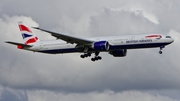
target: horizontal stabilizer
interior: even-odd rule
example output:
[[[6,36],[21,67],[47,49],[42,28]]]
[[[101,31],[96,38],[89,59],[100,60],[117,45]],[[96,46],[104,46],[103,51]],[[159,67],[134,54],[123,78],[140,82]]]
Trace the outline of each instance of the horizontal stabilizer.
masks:
[[[28,45],[20,43],[7,41],[7,42],[4,43],[8,43],[14,45],[19,45],[25,47],[32,47],[32,45]]]

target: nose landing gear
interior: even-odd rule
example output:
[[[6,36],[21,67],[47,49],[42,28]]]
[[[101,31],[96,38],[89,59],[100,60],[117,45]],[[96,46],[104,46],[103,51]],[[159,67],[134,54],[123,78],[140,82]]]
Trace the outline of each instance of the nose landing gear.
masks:
[[[162,54],[162,49],[166,46],[161,46],[160,49],[159,54]]]

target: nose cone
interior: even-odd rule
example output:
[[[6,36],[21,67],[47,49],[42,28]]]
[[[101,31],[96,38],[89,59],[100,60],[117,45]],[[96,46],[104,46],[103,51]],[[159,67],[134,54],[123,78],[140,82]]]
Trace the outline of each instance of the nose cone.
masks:
[[[169,44],[174,42],[174,39],[170,36],[166,36],[165,38],[166,40]]]
[[[174,39],[172,37],[170,40],[170,43],[173,43],[174,41]]]

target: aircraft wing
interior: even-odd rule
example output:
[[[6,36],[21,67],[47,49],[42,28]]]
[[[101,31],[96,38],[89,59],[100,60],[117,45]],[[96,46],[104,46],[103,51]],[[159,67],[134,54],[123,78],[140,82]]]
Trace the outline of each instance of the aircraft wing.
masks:
[[[84,45],[93,43],[95,41],[89,40],[88,40],[80,38],[75,37],[62,34],[50,31],[46,30],[36,27],[31,27],[48,33],[50,33],[50,34],[58,39],[60,39],[66,41],[67,43],[71,43],[71,44],[75,43],[80,45]]]
[[[25,47],[32,47],[32,45],[28,45],[20,43],[7,41],[8,42],[4,42],[7,43],[15,45],[19,45]]]

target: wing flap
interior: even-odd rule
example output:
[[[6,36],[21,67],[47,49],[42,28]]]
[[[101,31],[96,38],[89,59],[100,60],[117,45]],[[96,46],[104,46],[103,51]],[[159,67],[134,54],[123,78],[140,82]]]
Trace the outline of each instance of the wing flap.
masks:
[[[72,43],[74,43],[82,45],[90,44],[94,42],[94,41],[84,39],[71,36],[66,35],[59,33],[54,32],[46,30],[36,27],[32,27],[32,28],[40,30],[45,32],[50,33],[50,34],[58,39],[60,39],[66,41],[68,43],[74,44]]]

